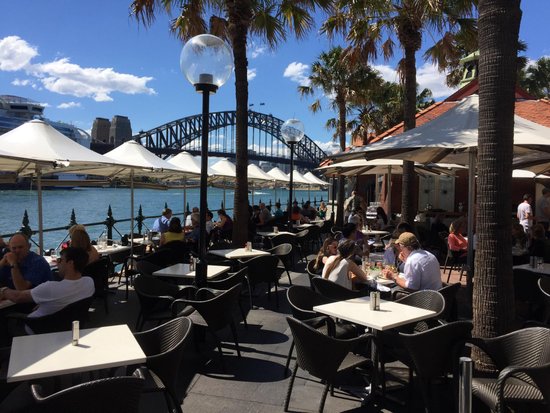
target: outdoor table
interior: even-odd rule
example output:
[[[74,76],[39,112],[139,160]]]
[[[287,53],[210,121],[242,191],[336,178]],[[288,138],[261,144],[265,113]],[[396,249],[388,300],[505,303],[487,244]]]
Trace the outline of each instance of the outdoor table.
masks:
[[[244,248],[240,248],[236,249],[230,249],[210,250],[209,253],[215,255],[220,256],[224,258],[229,259],[253,258],[259,256],[270,255],[269,252],[253,249],[250,251],[248,251]]]
[[[297,235],[295,233],[286,231],[279,231],[278,233],[272,232],[263,232],[259,231],[261,232],[257,232],[257,236],[258,235],[263,237],[272,238],[278,235],[284,234],[293,236]]]
[[[528,264],[517,265],[513,266],[513,269],[520,269],[530,271],[539,274],[550,276],[550,263],[544,263],[541,267],[535,266],[537,267],[533,268]]]
[[[94,246],[100,254],[100,255],[105,256],[117,253],[124,251],[128,251],[132,248],[129,246],[124,246],[116,244],[112,244],[114,245],[109,245],[105,247],[101,247],[98,245],[94,245]]]
[[[307,229],[312,227],[316,225],[312,223],[303,223],[305,224],[293,225],[293,227],[299,230]]]
[[[371,236],[378,237],[390,234],[390,232],[381,230],[361,230],[362,233],[367,236]]]
[[[194,279],[196,274],[194,270],[190,272],[189,264],[179,263],[156,271],[151,275],[164,277],[185,278],[190,278]],[[230,270],[230,266],[211,265],[207,265],[207,279],[211,279],[216,277]]]
[[[81,330],[78,345],[71,345],[72,335],[71,331],[15,337],[13,339],[6,382],[14,382],[96,370],[142,363],[146,361],[146,356],[126,324]]]

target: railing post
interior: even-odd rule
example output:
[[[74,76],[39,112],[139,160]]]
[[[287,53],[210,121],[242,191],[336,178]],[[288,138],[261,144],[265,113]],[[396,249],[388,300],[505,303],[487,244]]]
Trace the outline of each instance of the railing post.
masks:
[[[22,227],[18,231],[24,234],[30,239],[32,235],[33,231],[29,225],[29,220],[27,210],[26,211],[25,209],[24,214],[22,221]]]
[[[317,206],[317,203],[316,196],[314,196],[314,200],[313,205],[316,206]]]
[[[71,214],[69,224],[69,228],[75,225],[77,225],[76,217],[75,212],[73,207]]]
[[[164,208],[165,209],[169,208],[168,207],[167,201],[166,203],[165,201]]]
[[[145,219],[142,212],[142,206],[140,203],[139,207],[138,212],[136,219],[137,227],[139,236],[140,235],[142,234],[143,222]],[[133,233],[133,228],[132,231]]]
[[[107,235],[108,243],[112,244],[112,240],[113,228],[115,223],[115,219],[113,218],[111,205],[109,205],[108,210],[107,217],[105,221],[105,224],[107,228]]]
[[[191,213],[190,210],[189,202],[187,202],[186,206],[185,215],[184,213],[185,217]]]
[[[472,359],[468,357],[460,357],[459,386],[459,398],[458,413],[472,413]]]

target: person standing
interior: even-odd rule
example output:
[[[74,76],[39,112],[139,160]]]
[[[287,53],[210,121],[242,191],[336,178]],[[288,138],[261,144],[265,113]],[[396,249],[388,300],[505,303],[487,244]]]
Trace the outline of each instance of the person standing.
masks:
[[[525,233],[529,234],[529,231],[532,225],[533,216],[532,207],[531,209],[532,196],[529,194],[525,194],[523,197],[523,201],[518,205],[517,212],[517,217],[520,223],[524,229]]]
[[[542,194],[541,198],[537,201],[535,213],[535,216],[537,224],[541,224],[544,228],[545,232],[548,233],[549,226],[550,222],[550,189],[545,187],[542,190]]]

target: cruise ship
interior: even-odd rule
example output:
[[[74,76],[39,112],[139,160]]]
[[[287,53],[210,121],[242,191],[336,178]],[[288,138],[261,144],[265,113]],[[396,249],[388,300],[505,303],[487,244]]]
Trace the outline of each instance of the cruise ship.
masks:
[[[91,136],[85,131],[67,123],[53,121],[44,118],[44,112],[45,106],[41,104],[22,97],[10,95],[0,95],[0,136],[30,120],[37,118],[43,119],[54,128],[64,135],[84,146],[90,149]],[[58,180],[68,180],[72,181],[85,179],[85,175],[67,174],[61,174],[56,176]],[[9,184],[1,183],[0,188],[17,188],[28,187],[28,180],[20,180],[15,184]]]

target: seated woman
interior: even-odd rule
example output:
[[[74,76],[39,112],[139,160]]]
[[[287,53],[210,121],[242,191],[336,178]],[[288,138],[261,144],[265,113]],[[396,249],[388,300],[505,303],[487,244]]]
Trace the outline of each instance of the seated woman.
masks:
[[[387,227],[388,223],[388,219],[387,215],[382,207],[378,206],[376,210],[376,229],[379,230],[383,230]]]
[[[463,225],[463,221],[457,220],[451,224],[449,228],[448,245],[449,250],[451,250],[455,256],[463,257],[467,255],[468,245],[468,241],[462,234]]]
[[[212,234],[212,239],[214,242],[225,239],[230,239],[232,235],[233,222],[231,218],[226,214],[225,210],[219,209],[217,212],[220,221],[215,222],[213,228],[214,232]]]
[[[338,241],[331,237],[325,238],[325,240],[315,260],[315,264],[313,266],[313,270],[318,273],[321,273],[322,270],[329,257],[333,256],[337,254]]]
[[[89,235],[85,229],[83,225],[75,225],[69,229],[70,239],[70,246],[73,247],[82,249],[87,252],[88,256],[87,265],[100,259],[100,255],[96,248],[92,244]]]
[[[173,217],[170,221],[169,226],[167,231],[161,234],[160,241],[160,246],[161,246],[173,241],[184,241],[184,234],[180,219],[177,217]]]
[[[324,201],[323,200],[320,204],[317,214],[319,218],[324,219],[322,220],[326,219],[327,215],[328,209]]]
[[[309,223],[309,218],[308,218],[302,214],[302,209],[297,205],[299,204],[295,201],[294,200],[293,205],[291,212],[291,220],[292,222],[305,223]]]
[[[338,245],[338,254],[333,256],[328,257],[322,273],[322,277],[336,283],[349,289],[353,289],[353,282],[361,281],[364,284],[368,284],[367,275],[353,260],[352,258],[355,252],[356,244],[351,240],[347,240]]]

